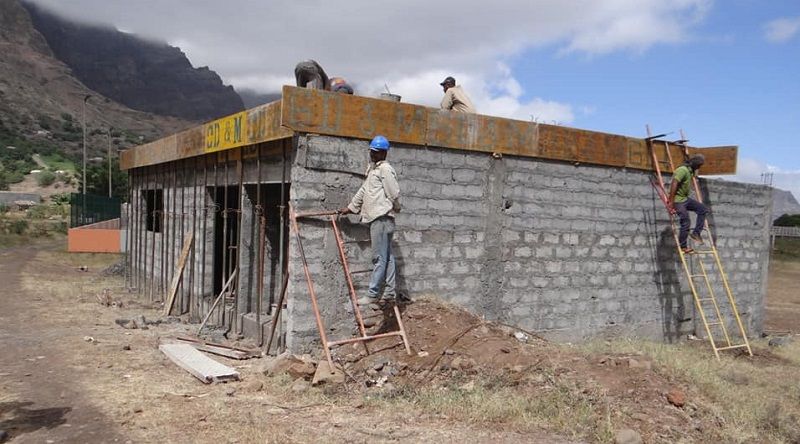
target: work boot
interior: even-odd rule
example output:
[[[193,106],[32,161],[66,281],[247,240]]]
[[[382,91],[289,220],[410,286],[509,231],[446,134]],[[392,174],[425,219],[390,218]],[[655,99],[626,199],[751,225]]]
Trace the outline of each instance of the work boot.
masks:
[[[704,242],[701,235],[696,233],[692,232],[689,236],[694,242],[701,245],[705,243]]]
[[[359,307],[364,308],[378,309],[379,298],[377,297],[363,296],[357,300]]]

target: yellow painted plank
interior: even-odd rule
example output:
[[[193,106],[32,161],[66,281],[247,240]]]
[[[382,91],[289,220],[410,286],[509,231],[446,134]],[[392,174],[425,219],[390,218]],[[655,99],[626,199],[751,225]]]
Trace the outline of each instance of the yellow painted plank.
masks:
[[[228,150],[259,143],[291,137],[294,132],[280,126],[281,101],[276,101],[249,110],[224,117],[144,145],[122,152],[120,164],[122,170],[138,167],[152,165],[200,155]]]

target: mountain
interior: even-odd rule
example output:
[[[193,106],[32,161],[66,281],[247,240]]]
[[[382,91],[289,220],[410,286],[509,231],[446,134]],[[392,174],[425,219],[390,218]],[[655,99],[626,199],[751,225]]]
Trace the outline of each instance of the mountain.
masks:
[[[55,57],[45,38],[36,30],[26,9],[16,0],[0,0],[0,99],[0,131],[5,138],[31,140],[54,147],[60,152],[70,155],[80,152],[82,135],[81,123],[83,119],[84,97],[91,96],[86,105],[87,149],[90,155],[102,155],[106,151],[108,129],[114,127],[112,143],[121,149],[146,141],[153,140],[191,126],[192,122],[172,117],[160,117],[128,108],[92,90],[73,76],[73,70]]]
[[[245,108],[250,109],[263,104],[272,102],[281,99],[281,93],[260,93],[253,90],[245,89],[241,89],[237,92],[244,102]]]
[[[194,68],[184,53],[178,48],[162,43],[152,42],[107,26],[82,24],[68,21],[32,3],[23,2],[37,31],[43,36],[55,56],[72,69],[74,76],[89,88],[132,109],[197,121],[209,120],[243,110],[243,101],[231,86],[226,86],[215,72],[206,67]]]
[[[795,214],[800,214],[800,204],[790,191],[781,190],[773,187],[773,220],[784,214],[794,215]]]

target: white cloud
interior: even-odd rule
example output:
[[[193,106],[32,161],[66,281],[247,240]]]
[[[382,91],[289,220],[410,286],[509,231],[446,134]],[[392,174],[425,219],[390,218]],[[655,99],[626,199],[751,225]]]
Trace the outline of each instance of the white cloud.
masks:
[[[442,93],[439,83],[446,75],[454,75],[470,94],[481,113],[567,123],[574,119],[573,107],[538,91],[520,84],[505,64],[529,49],[550,46],[569,53],[599,55],[621,50],[640,52],[658,44],[672,44],[684,41],[708,11],[712,0],[526,0],[494,0],[489,4],[480,0],[463,0],[459,2],[342,0],[338,2],[316,2],[239,0],[221,3],[209,0],[138,0],[135,7],[127,0],[31,0],[79,21],[109,23],[141,35],[179,44],[195,66],[209,66],[235,87],[275,93],[283,83],[292,83],[294,63],[312,57],[324,66],[329,75],[346,76],[365,96],[382,90],[385,81],[404,101],[436,106]]]
[[[719,176],[723,179],[751,183],[764,183],[762,176],[763,173],[772,173],[772,187],[790,191],[794,196],[800,200],[800,170],[788,170],[768,164],[759,160],[751,158],[740,158],[738,161],[737,174],[732,176]]]
[[[774,43],[782,43],[787,41],[794,37],[800,30],[800,16],[797,17],[776,19],[769,22],[764,25],[764,35],[767,40]]]

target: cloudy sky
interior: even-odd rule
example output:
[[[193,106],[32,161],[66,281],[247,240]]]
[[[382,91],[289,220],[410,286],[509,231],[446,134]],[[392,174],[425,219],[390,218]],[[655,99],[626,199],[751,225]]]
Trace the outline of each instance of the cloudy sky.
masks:
[[[318,60],[330,75],[346,76],[362,95],[377,95],[387,83],[392,92],[403,96],[403,101],[436,106],[442,94],[438,83],[447,75],[453,75],[474,99],[481,113],[538,121],[641,137],[648,122],[658,132],[684,131],[695,146],[740,145],[739,180],[759,182],[761,173],[771,170],[776,186],[793,191],[800,199],[800,147],[795,132],[800,131],[800,2],[794,0],[466,0],[459,1],[272,0],[32,0],[63,15],[83,21],[109,24],[140,35],[165,41],[182,48],[195,66],[209,66],[235,87],[275,93],[284,84],[293,84],[293,64],[308,57]]]

